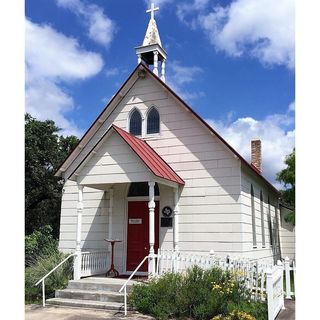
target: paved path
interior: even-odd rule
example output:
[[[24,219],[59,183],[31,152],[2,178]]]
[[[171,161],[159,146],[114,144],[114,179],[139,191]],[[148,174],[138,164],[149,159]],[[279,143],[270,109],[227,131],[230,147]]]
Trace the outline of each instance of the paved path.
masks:
[[[26,305],[25,310],[25,320],[99,320],[103,319],[118,320],[125,319],[131,320],[135,319],[144,320],[152,320],[152,317],[145,316],[135,312],[128,312],[128,316],[125,318],[123,313],[115,313],[111,311],[100,310],[90,309],[76,308],[57,306],[47,306],[44,308],[39,305]]]
[[[289,300],[285,299],[285,307],[286,309],[281,311],[276,320],[295,320],[295,300]]]

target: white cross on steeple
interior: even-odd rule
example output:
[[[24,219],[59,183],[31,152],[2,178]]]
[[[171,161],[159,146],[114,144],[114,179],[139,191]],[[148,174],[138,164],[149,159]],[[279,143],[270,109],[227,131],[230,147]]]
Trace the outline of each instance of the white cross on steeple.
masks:
[[[149,19],[154,20],[154,12],[159,10],[159,7],[156,7],[155,9],[154,3],[151,3],[151,8],[147,10],[146,9],[146,13],[151,13],[151,18]]]

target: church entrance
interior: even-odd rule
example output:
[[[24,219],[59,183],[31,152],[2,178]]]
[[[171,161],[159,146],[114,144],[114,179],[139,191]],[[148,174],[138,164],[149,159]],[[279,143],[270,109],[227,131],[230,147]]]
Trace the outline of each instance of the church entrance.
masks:
[[[128,192],[128,208],[127,231],[127,252],[126,271],[130,272],[134,271],[139,264],[149,253],[150,246],[149,235],[149,209],[148,205],[149,193],[149,187],[147,182],[134,182],[136,183],[131,183]],[[154,225],[155,231],[154,229],[155,242],[154,247],[155,253],[157,253],[159,246],[159,187],[156,182],[154,189],[155,199],[155,210],[154,215],[155,221]],[[148,272],[148,261],[146,261],[138,271],[141,272]]]
[[[148,201],[129,201],[128,204],[127,248],[127,271],[134,271],[135,269],[143,259],[143,258],[149,254],[149,214]],[[157,252],[159,247],[159,201],[155,201],[155,252]],[[142,272],[148,272],[148,262],[146,261],[142,266],[139,271]]]

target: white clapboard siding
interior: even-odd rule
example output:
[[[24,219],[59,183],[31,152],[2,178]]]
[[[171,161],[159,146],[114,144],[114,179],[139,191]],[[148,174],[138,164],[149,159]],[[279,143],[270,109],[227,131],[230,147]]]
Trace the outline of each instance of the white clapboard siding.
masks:
[[[285,216],[290,212],[287,208],[281,207],[281,216],[280,235],[281,251],[281,255],[283,258],[288,257],[290,260],[295,259],[295,227],[285,221]]]
[[[240,163],[219,139],[208,131],[204,126],[156,81],[148,75],[143,79],[138,79],[109,116],[65,173],[69,175],[81,162],[87,153],[104,134],[112,123],[127,131],[128,117],[133,108],[138,108],[144,118],[151,106],[155,106],[160,113],[160,134],[145,138],[154,150],[186,181],[179,200],[180,216],[180,250],[202,252],[211,250],[222,253],[240,253],[244,250],[252,250],[251,239],[250,181],[251,177],[241,174]],[[126,195],[129,181],[148,181],[152,176],[146,167],[127,145],[116,134],[112,134],[82,169],[78,178],[82,184],[93,185],[103,185],[110,184],[114,185],[113,233],[125,242],[127,200]],[[97,250],[103,247],[101,240],[104,226],[108,232],[108,194],[104,202],[94,193],[87,197],[84,189],[85,208],[83,214],[83,244],[85,248]],[[75,240],[67,240],[76,231],[68,226],[76,224],[77,216],[76,208],[77,200],[77,188],[71,184],[62,202],[61,225],[62,225],[60,247],[67,249],[75,245]],[[165,205],[174,206],[172,188],[160,185],[160,211]],[[173,228],[160,228],[160,245],[165,249],[172,249]],[[120,271],[123,266],[126,244],[121,242],[116,251],[116,263]],[[257,224],[257,239],[260,244],[258,229],[260,216],[259,194],[257,194],[256,212]],[[265,205],[264,212],[266,243],[268,238],[267,208]],[[271,251],[264,250],[264,256],[272,255]],[[89,233],[97,233],[96,238]]]

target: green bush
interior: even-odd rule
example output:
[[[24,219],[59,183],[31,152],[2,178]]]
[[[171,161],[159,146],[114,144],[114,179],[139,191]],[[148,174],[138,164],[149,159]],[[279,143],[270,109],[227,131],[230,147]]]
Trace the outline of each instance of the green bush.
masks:
[[[36,303],[42,300],[42,287],[41,283],[37,286],[34,284],[38,281],[64,259],[68,256],[59,251],[55,251],[50,255],[46,254],[42,256],[38,256],[36,260],[30,265],[25,269],[25,303]],[[73,268],[72,257],[57,269],[49,276],[45,279],[45,288],[46,298],[54,297],[54,291],[58,289],[62,289],[66,287],[68,281],[72,276]]]
[[[242,301],[238,304],[232,304],[228,306],[228,311],[231,312],[234,310],[241,311],[251,315],[257,320],[266,320],[267,318],[267,311],[268,313],[267,302],[257,301],[243,300],[245,301]]]
[[[58,252],[58,241],[52,237],[52,228],[50,225],[46,225],[33,232],[33,233],[25,237],[25,265],[28,266],[33,264],[37,261],[38,257],[50,256],[52,254]]]
[[[231,314],[237,316],[237,313],[244,312],[251,314],[258,320],[266,319],[266,303],[262,303],[250,302],[250,295],[243,283],[235,280],[235,275],[229,272],[224,271],[219,268],[213,268],[209,270],[203,270],[197,267],[187,270],[185,275],[180,274],[168,273],[157,279],[153,279],[148,283],[134,285],[129,297],[129,304],[137,310],[142,313],[151,315],[158,319],[165,320],[171,318],[187,318],[199,320],[208,320],[215,316],[222,315],[221,317]],[[260,317],[263,313],[264,318]]]

